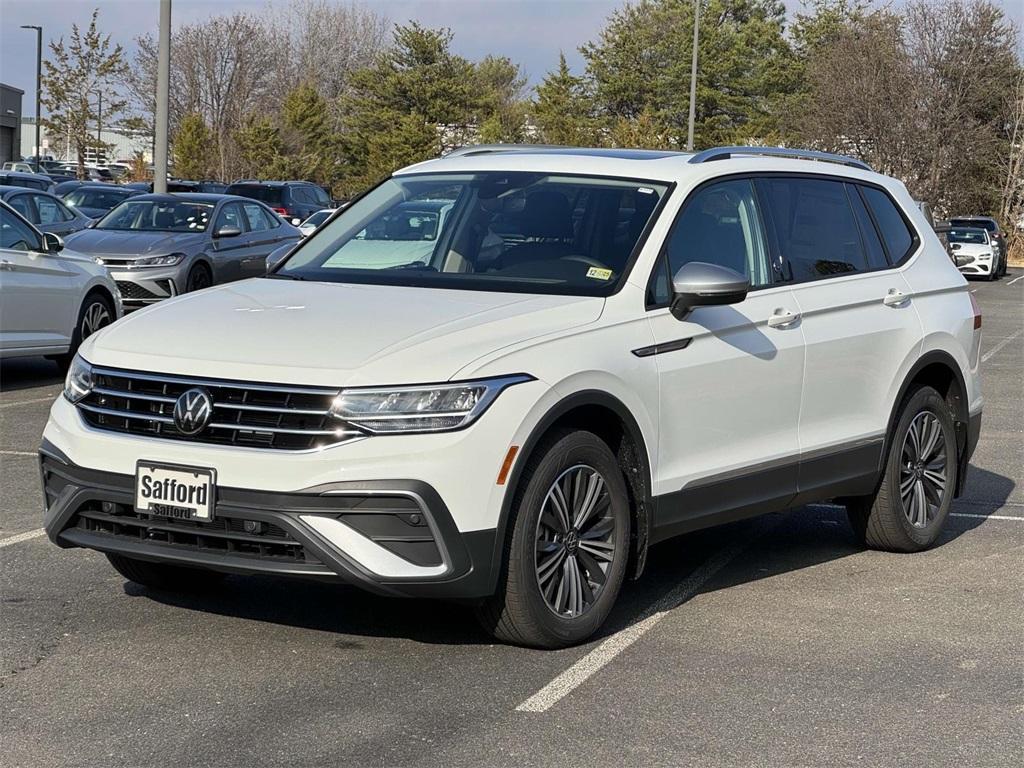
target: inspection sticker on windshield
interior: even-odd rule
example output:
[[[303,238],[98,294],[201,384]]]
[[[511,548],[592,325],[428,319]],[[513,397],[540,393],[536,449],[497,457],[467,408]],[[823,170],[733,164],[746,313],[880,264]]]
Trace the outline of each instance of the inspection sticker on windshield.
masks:
[[[586,274],[587,277],[601,280],[609,280],[613,273],[611,269],[607,269],[595,267],[591,267]]]

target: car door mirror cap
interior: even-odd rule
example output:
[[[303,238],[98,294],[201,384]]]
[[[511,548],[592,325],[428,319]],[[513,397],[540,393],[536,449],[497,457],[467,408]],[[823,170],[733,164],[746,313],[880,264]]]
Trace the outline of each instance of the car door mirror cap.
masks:
[[[744,300],[750,288],[749,279],[736,271],[720,265],[702,262],[691,262],[683,265],[675,274],[672,283],[673,294],[670,306],[671,313],[678,319],[683,320],[695,307],[737,304]]]
[[[269,253],[266,258],[266,274],[270,274],[283,260],[289,256],[297,243],[291,242],[278,247]]]
[[[228,238],[240,236],[242,232],[241,228],[235,227],[225,226],[216,231],[214,235],[217,238]]]
[[[43,234],[43,251],[50,253],[59,253],[64,249],[65,245],[63,240],[60,236],[48,232]]]

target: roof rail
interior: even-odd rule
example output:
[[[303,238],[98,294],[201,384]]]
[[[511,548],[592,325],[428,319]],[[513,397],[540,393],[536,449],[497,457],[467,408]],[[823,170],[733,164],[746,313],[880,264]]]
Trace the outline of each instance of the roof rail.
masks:
[[[506,144],[495,144],[467,145],[453,150],[442,156],[446,158],[503,152],[530,151],[571,148],[564,145],[534,144],[519,144],[510,143]]]
[[[752,155],[811,160],[834,163],[869,171],[873,170],[869,165],[862,161],[848,156],[817,151],[778,147],[725,146],[713,148],[696,153],[689,159],[688,163],[702,163],[712,161],[728,159],[735,155]]]

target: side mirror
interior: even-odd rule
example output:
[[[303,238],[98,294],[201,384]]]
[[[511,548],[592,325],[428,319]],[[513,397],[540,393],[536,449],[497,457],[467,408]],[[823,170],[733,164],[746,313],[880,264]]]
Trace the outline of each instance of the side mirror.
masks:
[[[65,245],[63,239],[57,235],[52,233],[43,233],[43,246],[45,251],[51,253],[58,253],[64,249]]]
[[[221,228],[214,233],[214,238],[228,238],[240,236],[242,232],[241,228],[226,226]]]
[[[273,250],[266,258],[266,273],[268,274],[290,254],[296,243],[288,243]]]
[[[673,295],[670,306],[673,316],[682,321],[692,309],[701,306],[738,304],[745,298],[750,287],[749,278],[733,270],[719,265],[701,262],[691,262],[682,266],[673,277]]]

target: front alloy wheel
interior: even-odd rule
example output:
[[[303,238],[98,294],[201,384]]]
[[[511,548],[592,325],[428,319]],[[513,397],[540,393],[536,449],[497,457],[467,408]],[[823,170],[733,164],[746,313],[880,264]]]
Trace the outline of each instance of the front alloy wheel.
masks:
[[[535,569],[539,588],[548,607],[557,615],[568,618],[580,616],[592,607],[607,583],[609,569],[615,558],[615,521],[611,511],[610,497],[604,477],[595,468],[585,465],[576,465],[562,473],[549,488],[537,520]]]
[[[102,328],[110,324],[113,320],[111,312],[105,302],[97,299],[91,302],[83,311],[80,326],[80,338],[83,340]]]
[[[478,610],[478,618],[487,630],[504,642],[543,648],[558,648],[584,641],[599,628],[612,608],[625,577],[631,521],[629,497],[621,466],[609,445],[592,432],[564,429],[550,434],[534,449],[522,469],[511,504],[509,524],[511,528],[497,590]]]

